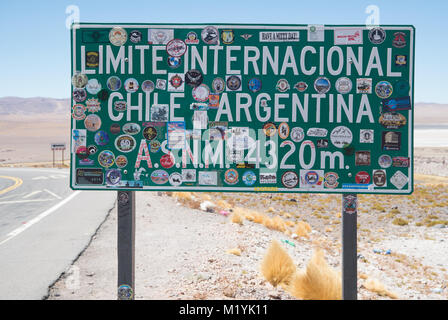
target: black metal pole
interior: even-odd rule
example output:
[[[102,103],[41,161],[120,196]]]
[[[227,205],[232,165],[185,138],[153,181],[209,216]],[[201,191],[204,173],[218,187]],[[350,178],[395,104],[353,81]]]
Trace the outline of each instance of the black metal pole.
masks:
[[[117,197],[118,211],[118,227],[117,246],[118,268],[118,287],[117,296],[118,300],[134,300],[135,292],[134,274],[135,268],[135,191],[118,191]]]
[[[357,300],[357,194],[343,194],[342,199],[342,292],[343,300]]]

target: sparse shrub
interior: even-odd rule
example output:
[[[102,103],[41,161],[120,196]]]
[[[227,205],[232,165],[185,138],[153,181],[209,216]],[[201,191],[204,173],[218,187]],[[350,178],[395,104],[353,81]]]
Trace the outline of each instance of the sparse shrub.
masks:
[[[368,278],[363,285],[366,289],[372,292],[374,292],[381,296],[387,296],[393,299],[398,299],[398,296],[394,293],[387,290],[382,283],[377,280],[372,278]]]
[[[403,226],[408,225],[408,221],[402,218],[396,218],[391,222],[395,225]]]
[[[295,230],[295,234],[300,237],[308,237],[308,233],[311,232],[311,226],[307,223],[302,221],[298,221],[297,224],[297,226]]]
[[[265,255],[261,265],[261,272],[265,279],[275,287],[280,284],[289,285],[294,274],[295,274],[296,268],[292,259],[288,254],[281,246],[279,242],[275,240],[273,240]]]

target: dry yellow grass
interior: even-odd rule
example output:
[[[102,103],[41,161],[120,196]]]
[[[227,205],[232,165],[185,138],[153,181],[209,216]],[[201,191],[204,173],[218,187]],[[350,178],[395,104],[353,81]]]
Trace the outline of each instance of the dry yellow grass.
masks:
[[[377,280],[372,278],[368,278],[363,285],[366,289],[372,292],[376,293],[381,296],[387,296],[391,298],[392,299],[398,299],[398,296],[394,293],[386,289],[382,283]]]
[[[241,256],[241,250],[238,248],[235,248],[227,250],[227,253],[229,254],[238,255],[236,256]]]
[[[295,297],[306,300],[340,300],[342,297],[342,287],[340,274],[338,273],[328,265],[324,258],[324,254],[322,250],[318,249],[314,253],[307,266],[306,270],[302,270],[295,275],[288,290]]]
[[[238,211],[234,211],[231,216],[230,218],[231,222],[236,223],[242,225],[244,220],[244,216]]]
[[[265,255],[261,265],[261,272],[265,279],[275,287],[280,284],[289,285],[296,271],[296,267],[292,259],[288,254],[281,246],[279,242],[275,240],[273,240]]]
[[[297,226],[295,230],[295,234],[299,237],[308,237],[308,233],[311,232],[311,227],[307,222],[299,221],[297,222]]]
[[[223,209],[227,210],[232,208],[232,205],[230,204],[226,201],[221,199],[216,202],[216,206],[222,209]]]
[[[286,228],[286,225],[284,220],[280,217],[278,216],[274,216],[276,217],[270,218],[266,217],[263,222],[263,225],[269,229],[274,230],[280,231],[281,232],[285,232]]]

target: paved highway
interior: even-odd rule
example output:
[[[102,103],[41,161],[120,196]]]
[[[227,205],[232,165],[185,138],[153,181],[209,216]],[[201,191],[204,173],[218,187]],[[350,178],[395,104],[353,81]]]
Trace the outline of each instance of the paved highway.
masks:
[[[112,191],[72,191],[69,187],[69,173],[67,169],[0,168],[0,299],[41,299],[45,297],[48,291],[48,287],[65,271],[88,244],[93,234],[115,204],[116,192]]]

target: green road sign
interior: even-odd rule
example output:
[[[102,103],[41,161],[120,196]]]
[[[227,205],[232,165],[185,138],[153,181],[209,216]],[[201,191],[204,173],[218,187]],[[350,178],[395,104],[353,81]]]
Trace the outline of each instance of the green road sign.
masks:
[[[171,24],[89,24],[72,25],[72,95],[71,188],[87,190],[152,190],[254,192],[304,192],[410,194],[413,190],[413,96],[415,29],[411,26],[383,26],[379,27],[327,25]]]

